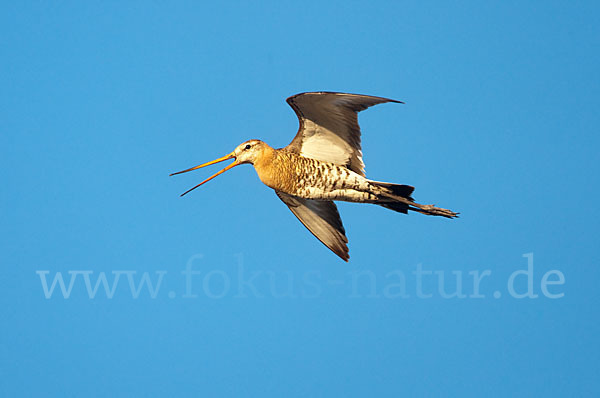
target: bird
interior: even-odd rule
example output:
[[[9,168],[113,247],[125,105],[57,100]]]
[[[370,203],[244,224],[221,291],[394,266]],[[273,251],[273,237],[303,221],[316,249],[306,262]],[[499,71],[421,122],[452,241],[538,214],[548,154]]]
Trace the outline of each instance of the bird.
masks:
[[[349,258],[348,240],[335,201],[342,201],[375,204],[406,215],[410,210],[427,215],[457,218],[459,213],[431,205],[423,205],[415,202],[412,197],[414,186],[366,179],[361,147],[361,133],[358,121],[358,113],[376,104],[404,102],[386,98],[366,95],[323,91],[297,94],[285,99],[299,119],[299,129],[290,144],[277,150],[259,139],[251,139],[237,146],[231,153],[206,163],[171,174],[171,176],[192,171],[221,162],[233,159],[232,163],[182,194],[183,196],[221,174],[241,164],[252,164],[261,182],[273,190],[305,227],[320,241],[341,259],[348,262]]]

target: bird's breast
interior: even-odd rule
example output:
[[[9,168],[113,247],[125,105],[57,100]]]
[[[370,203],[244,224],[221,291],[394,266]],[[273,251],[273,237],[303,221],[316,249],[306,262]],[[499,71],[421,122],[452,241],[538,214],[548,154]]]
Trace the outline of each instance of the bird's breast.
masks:
[[[296,172],[297,165],[297,161],[292,155],[294,154],[280,153],[275,153],[268,159],[261,159],[253,164],[261,181],[266,185],[273,189],[289,193],[292,191],[297,184],[298,180],[298,176]]]

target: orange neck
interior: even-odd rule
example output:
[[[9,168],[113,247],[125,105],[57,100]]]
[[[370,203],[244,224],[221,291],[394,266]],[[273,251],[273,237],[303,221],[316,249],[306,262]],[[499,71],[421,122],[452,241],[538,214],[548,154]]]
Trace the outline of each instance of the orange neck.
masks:
[[[269,168],[272,163],[276,153],[276,150],[263,142],[263,147],[258,157],[254,162],[254,166],[257,171],[263,169]]]
[[[277,166],[273,163],[276,163],[277,153],[278,151],[264,143],[264,147],[257,159],[254,162],[254,167],[259,177],[264,184],[270,187],[275,189],[277,183],[276,179],[277,175]]]

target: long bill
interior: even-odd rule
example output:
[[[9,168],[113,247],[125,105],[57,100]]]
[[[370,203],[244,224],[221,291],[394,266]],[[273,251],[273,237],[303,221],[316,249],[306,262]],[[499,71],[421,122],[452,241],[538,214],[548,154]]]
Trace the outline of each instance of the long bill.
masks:
[[[214,160],[191,168],[178,172],[170,174],[171,176],[191,171],[211,165],[224,161],[231,159],[235,157],[234,153],[230,153],[230,154]],[[240,164],[235,161],[227,166],[225,168],[206,179],[192,188],[180,195],[183,196],[223,173]]]

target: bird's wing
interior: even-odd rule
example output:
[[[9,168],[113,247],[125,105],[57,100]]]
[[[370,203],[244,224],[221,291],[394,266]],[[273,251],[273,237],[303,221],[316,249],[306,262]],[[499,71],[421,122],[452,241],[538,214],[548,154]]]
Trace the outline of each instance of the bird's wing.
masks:
[[[305,199],[283,193],[284,192],[276,191],[279,198],[289,207],[292,212],[314,236],[337,255],[345,261],[349,260],[347,241],[344,228],[336,206],[333,201],[320,201],[309,199]]]
[[[293,109],[299,119],[299,129],[296,136],[285,149],[303,156],[344,166],[364,177],[364,164],[362,158],[360,130],[357,118],[357,113],[374,105],[388,102],[403,103],[399,101],[383,98],[363,95],[327,92],[313,92],[298,94],[290,97],[286,100]]]

